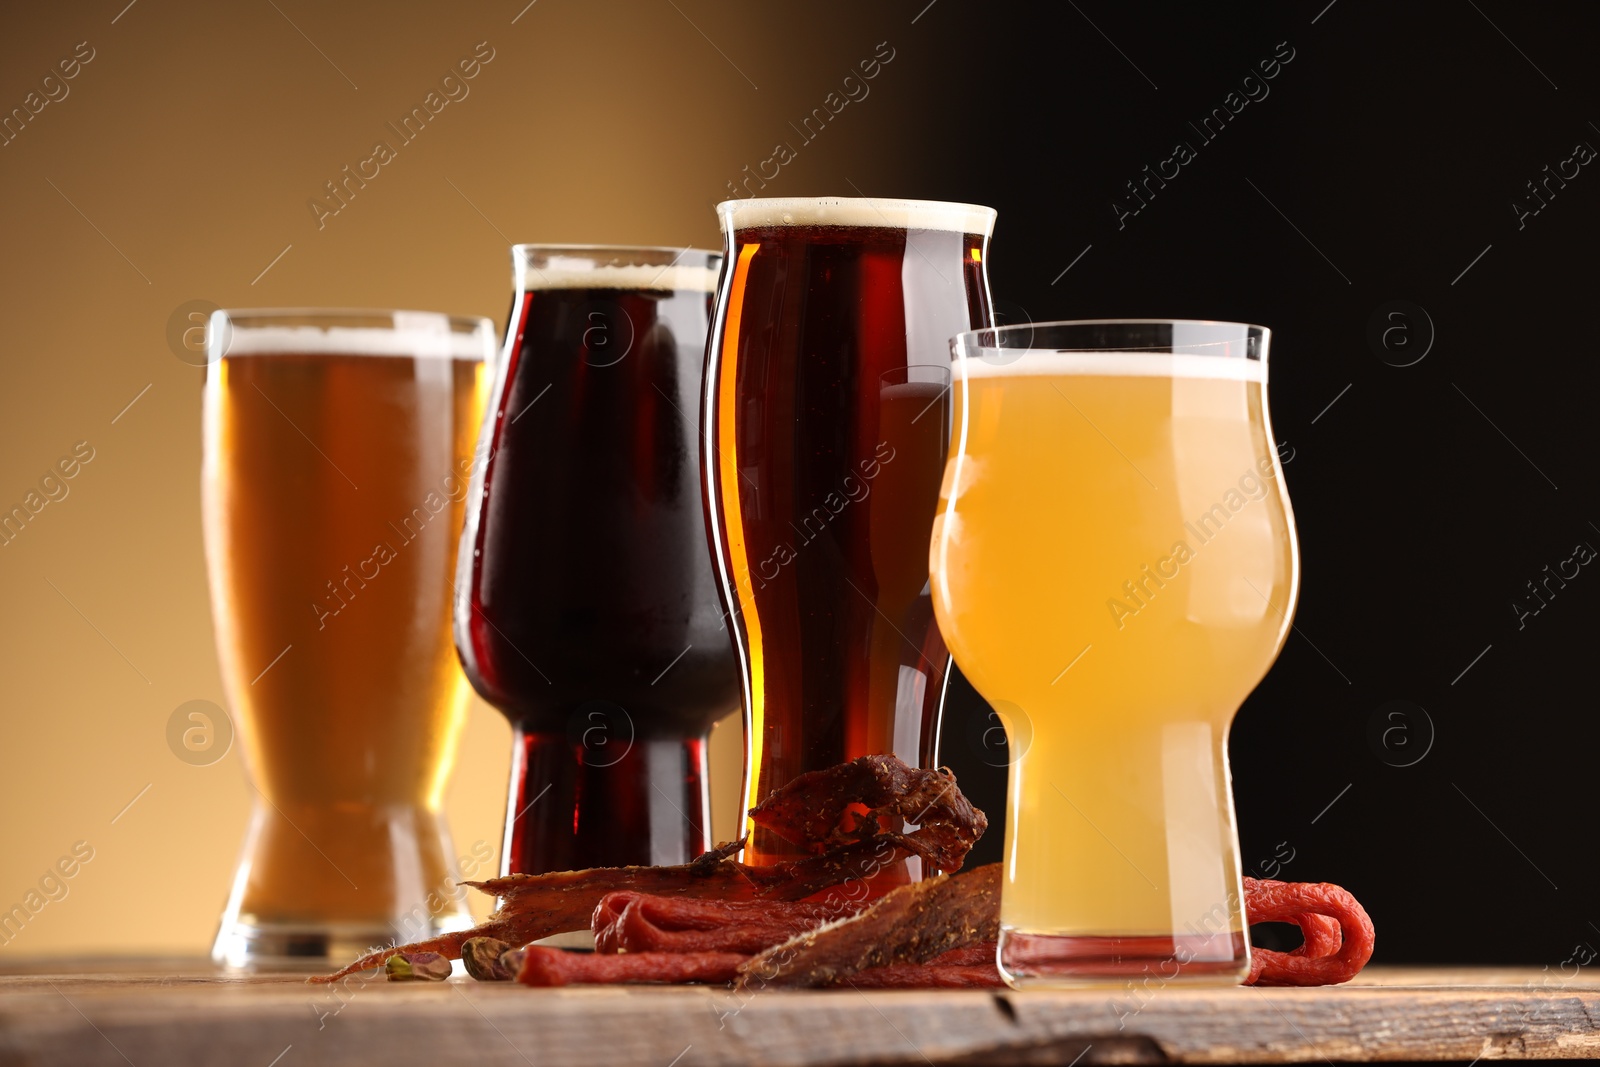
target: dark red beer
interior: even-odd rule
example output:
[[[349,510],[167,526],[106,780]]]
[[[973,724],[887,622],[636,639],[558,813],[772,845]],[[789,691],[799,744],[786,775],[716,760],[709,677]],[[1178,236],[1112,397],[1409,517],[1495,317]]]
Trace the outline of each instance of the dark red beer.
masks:
[[[862,755],[891,752],[910,763],[931,766],[949,657],[933,620],[928,584],[928,547],[948,443],[950,337],[991,323],[984,257],[994,211],[965,205],[879,200],[757,200],[727,202],[718,208],[728,245],[705,376],[706,478],[715,550],[745,674],[747,804],[754,805],[796,775]],[[752,863],[793,857],[792,848],[757,831],[746,853]],[[875,879],[879,889],[920,876],[920,869],[903,863]]]
[[[716,590],[701,501],[697,415],[710,302],[720,256],[701,251],[516,246],[517,292],[482,440],[482,488],[472,500],[463,541],[455,618],[456,646],[467,675],[482,696],[506,715],[516,731],[503,869],[522,874],[608,865],[683,863],[710,847],[705,745],[711,725],[738,705],[737,665]]]

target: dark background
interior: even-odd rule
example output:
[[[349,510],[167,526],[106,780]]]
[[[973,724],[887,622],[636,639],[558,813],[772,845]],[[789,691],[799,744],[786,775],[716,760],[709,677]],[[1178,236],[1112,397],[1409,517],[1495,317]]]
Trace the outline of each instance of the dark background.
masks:
[[[1524,184],[1599,140],[1593,5],[1313,3],[1255,5],[955,5],[926,14],[950,66],[925,103],[949,125],[918,194],[980,202],[999,209],[989,268],[998,306],[1010,318],[1193,316],[1269,325],[1272,416],[1303,549],[1303,582],[1293,630],[1277,664],[1237,716],[1230,744],[1246,874],[1344,884],[1374,915],[1379,961],[1587,962],[1600,944],[1600,887],[1595,858],[1597,729],[1593,680],[1600,569],[1590,563],[1520,624],[1514,601],[1537,608],[1525,585],[1600,538],[1595,482],[1594,242],[1600,210],[1600,169],[1591,163],[1519,225],[1512,201],[1529,200]],[[968,688],[954,687],[943,751],[981,807],[1003,811],[1003,775],[962,742],[981,706]],[[1209,144],[1191,130],[1283,42],[1295,55]],[[1111,204],[1184,140],[1198,156],[1121,225]],[[1387,345],[1368,341],[1375,312],[1404,300]],[[978,859],[999,859],[999,836],[988,835]]]

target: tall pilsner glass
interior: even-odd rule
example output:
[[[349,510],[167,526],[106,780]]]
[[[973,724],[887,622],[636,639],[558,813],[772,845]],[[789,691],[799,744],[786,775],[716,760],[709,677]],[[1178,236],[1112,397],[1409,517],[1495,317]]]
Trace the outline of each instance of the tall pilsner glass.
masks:
[[[710,728],[737,705],[737,675],[731,640],[718,603],[701,499],[697,411],[711,298],[722,257],[699,249],[517,245],[512,249],[515,291],[503,359],[482,437],[483,471],[464,530],[456,604],[456,641],[463,665],[481,695],[505,714],[515,729],[503,872],[536,873],[599,866],[685,863],[710,847],[707,752]]]
[[[992,321],[984,260],[995,212],[982,206],[903,200],[797,198],[730,201],[718,206],[728,249],[708,356],[703,414],[707,437],[705,476],[725,600],[733,616],[744,673],[747,803],[755,805],[797,775],[866,754],[893,753],[913,765],[932,765],[949,655],[933,621],[923,551],[931,530],[949,434],[949,337]],[[793,847],[756,829],[746,854],[755,863],[795,858]],[[914,859],[878,873],[873,887],[882,890],[922,874]]]
[[[1112,979],[1237,981],[1248,972],[1248,946],[1227,755],[1228,728],[1238,707],[1272,664],[1287,633],[1299,586],[1296,536],[1266,411],[1267,330],[1213,322],[1133,321],[1026,325],[964,334],[955,341],[956,430],[931,551],[934,601],[941,626],[959,666],[1002,717],[1012,746],[999,964],[1012,985]]]
[[[466,712],[468,690],[450,644],[450,583],[494,339],[493,323],[419,311],[219,311],[212,316],[204,390],[202,504],[214,623],[223,680],[257,794],[254,817],[212,955],[230,964],[260,964],[300,957],[344,961],[375,945],[470,926],[440,806]]]

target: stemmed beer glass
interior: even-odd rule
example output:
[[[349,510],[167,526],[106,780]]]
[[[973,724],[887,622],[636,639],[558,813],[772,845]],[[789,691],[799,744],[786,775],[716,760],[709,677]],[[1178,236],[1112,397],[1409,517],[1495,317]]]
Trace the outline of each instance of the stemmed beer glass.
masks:
[[[1288,630],[1299,584],[1295,531],[1269,424],[1266,393],[1268,330],[1231,323],[1146,320],[1028,324],[961,334],[954,342],[955,428],[931,550],[934,610],[957,663],[1004,721],[1012,747],[1000,957],[1001,971],[1013,985],[1135,978],[1236,982],[1248,972],[1249,958],[1226,745],[1234,712],[1274,661]]]
[[[718,605],[701,498],[697,409],[709,314],[721,256],[697,249],[519,244],[512,249],[515,298],[480,446],[480,464],[462,536],[455,613],[456,644],[467,675],[483,697],[508,717],[515,733],[502,873],[534,873],[596,866],[685,863],[711,846],[706,755],[709,731],[737,704],[737,674],[728,630]]]

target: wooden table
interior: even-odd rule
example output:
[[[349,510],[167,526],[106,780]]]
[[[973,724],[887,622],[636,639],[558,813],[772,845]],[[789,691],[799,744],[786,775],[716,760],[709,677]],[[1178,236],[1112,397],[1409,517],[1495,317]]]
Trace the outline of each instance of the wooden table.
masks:
[[[620,1064],[642,1067],[698,1067],[705,1064],[872,1065],[1343,1062],[1351,1061],[1600,1058],[1600,978],[1586,972],[1568,980],[1554,970],[1373,968],[1349,986],[1306,990],[1145,988],[1054,992],[765,992],[742,1004],[727,990],[684,987],[598,987],[536,990],[457,977],[442,985],[353,979],[342,987],[308,986],[297,976],[226,977],[200,961],[48,961],[0,973],[0,1065],[62,1063],[92,1067],[223,1064],[233,1067],[301,1067],[307,1065],[468,1063],[485,1067]]]

